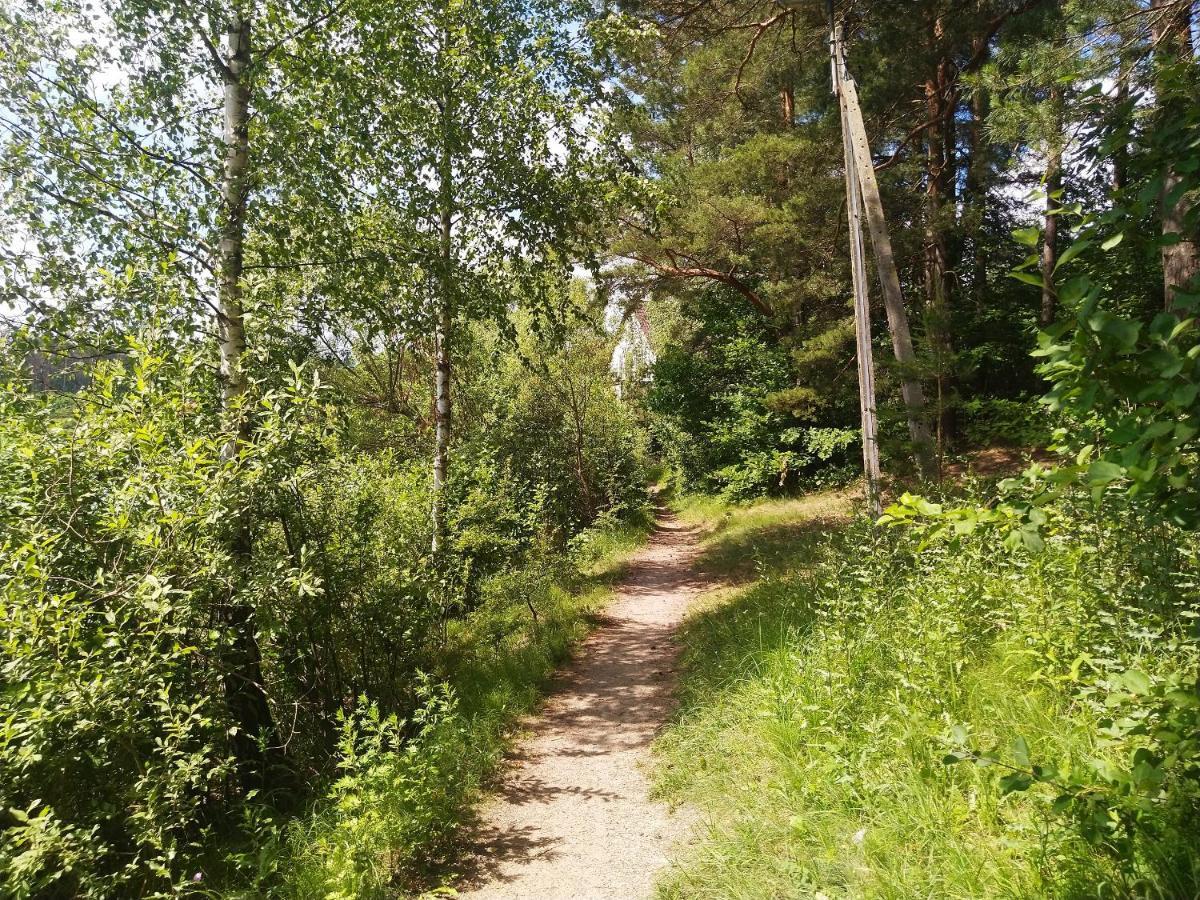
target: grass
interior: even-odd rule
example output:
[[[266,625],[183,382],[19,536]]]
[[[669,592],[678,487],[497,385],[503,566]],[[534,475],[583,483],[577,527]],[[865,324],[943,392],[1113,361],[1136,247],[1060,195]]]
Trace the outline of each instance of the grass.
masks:
[[[445,644],[434,662],[424,708],[407,723],[381,722],[367,711],[345,726],[343,775],[308,816],[291,825],[264,854],[268,861],[260,890],[276,896],[355,900],[416,894],[452,880],[458,830],[483,793],[509,745],[518,718],[536,707],[551,676],[595,623],[595,614],[606,606],[632,552],[643,543],[653,522],[648,512],[632,522],[614,523],[586,535],[571,565],[550,561],[492,579],[484,588],[482,605],[463,620],[450,623]]]
[[[855,490],[847,488],[809,495],[800,498],[764,501],[747,506],[731,506],[718,498],[702,495],[685,496],[674,504],[675,511],[683,521],[708,527],[699,563],[701,571],[724,580],[744,580],[774,574],[795,565],[797,548],[803,546],[809,536],[844,527],[852,514]]]
[[[1175,548],[1129,544],[1127,527],[1076,521],[1061,530],[1041,556],[1013,556],[981,540],[917,552],[914,537],[852,519],[849,495],[836,492],[732,508],[710,499],[689,497],[678,505],[683,518],[710,523],[701,564],[733,586],[713,594],[685,624],[681,711],[657,743],[657,791],[663,798],[695,807],[702,821],[694,844],[683,851],[658,887],[661,898],[940,897],[1196,897],[1200,873],[1194,781],[1148,803],[1128,835],[1088,840],[1076,821],[1050,806],[1057,792],[1050,784],[1005,795],[998,780],[1008,770],[942,761],[965,737],[972,748],[998,749],[1001,760],[1013,764],[1017,737],[1027,743],[1033,760],[1088,777],[1099,761],[1127,769],[1135,739],[1107,739],[1086,689],[1109,669],[1139,667],[1158,680],[1195,655],[1168,650],[1164,637],[1176,625],[1165,615],[1180,582],[1165,575],[1185,568]],[[1096,662],[1073,682],[1070,664],[1082,653]]]

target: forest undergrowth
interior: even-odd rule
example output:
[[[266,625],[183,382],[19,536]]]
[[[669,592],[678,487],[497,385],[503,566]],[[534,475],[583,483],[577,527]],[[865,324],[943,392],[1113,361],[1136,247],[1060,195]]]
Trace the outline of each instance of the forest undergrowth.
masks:
[[[536,707],[551,676],[596,622],[594,616],[606,606],[628,556],[644,541],[652,521],[648,512],[586,534],[579,560],[557,565],[534,565],[490,580],[479,609],[451,624],[432,671],[420,681],[421,704],[406,722],[380,715],[375,705],[343,723],[338,779],[307,816],[274,833],[274,840],[254,849],[267,863],[262,884],[251,886],[246,897],[270,887],[278,896],[336,898],[393,897],[398,890],[417,892],[431,880],[426,873],[453,867],[459,830],[504,756],[518,718]]]
[[[715,526],[704,542],[703,565],[736,585],[713,594],[684,627],[685,672],[680,713],[658,743],[657,791],[671,802],[693,804],[702,816],[696,840],[661,882],[661,897],[1193,897],[1200,885],[1200,854],[1193,833],[1198,807],[1195,691],[1187,689],[1199,655],[1194,611],[1180,598],[1196,578],[1199,546],[1192,537],[1077,506],[1059,518],[1041,553],[998,548],[993,538],[973,536],[923,547],[918,532],[869,524],[843,495],[827,492],[806,498],[731,507],[704,497],[683,501],[681,514]],[[978,486],[956,490],[959,501],[986,496]]]

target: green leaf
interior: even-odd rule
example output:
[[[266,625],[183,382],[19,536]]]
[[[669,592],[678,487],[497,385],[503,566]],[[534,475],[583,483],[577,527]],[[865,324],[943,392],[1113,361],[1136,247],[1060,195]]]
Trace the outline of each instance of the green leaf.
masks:
[[[1142,671],[1136,669],[1132,669],[1121,675],[1121,680],[1125,687],[1132,693],[1144,696],[1150,692],[1152,684],[1148,676]]]
[[[1002,794],[1006,795],[1013,793],[1026,791],[1032,784],[1033,780],[1031,776],[1024,773],[1011,773],[1002,777],[999,782]]]
[[[1101,250],[1108,251],[1119,245],[1122,241],[1124,237],[1124,232],[1118,232],[1118,233],[1104,240],[1101,245]]]
[[[1200,706],[1200,696],[1193,692],[1177,689],[1168,692],[1165,697],[1173,706],[1184,708],[1195,708]]]
[[[1190,407],[1195,401],[1198,393],[1200,393],[1200,385],[1193,383],[1182,385],[1172,392],[1171,401],[1176,407]]]
[[[1056,272],[1086,250],[1091,247],[1093,242],[1088,238],[1077,241],[1061,254],[1055,267]]]
[[[1027,227],[1018,229],[1012,231],[1013,238],[1019,243],[1025,246],[1032,247],[1036,247],[1040,240],[1041,236],[1041,230],[1036,227]]]
[[[1008,276],[1019,281],[1035,286],[1043,287],[1044,281],[1041,275],[1028,272],[1014,271],[1010,271]]]
[[[1023,528],[1019,530],[1020,540],[1025,549],[1033,553],[1041,552],[1045,547],[1045,543],[1040,533],[1034,528]]]
[[[1028,745],[1024,737],[1018,735],[1013,742],[1013,757],[1017,765],[1027,768],[1030,766],[1030,753]]]
[[[1097,460],[1088,467],[1087,476],[1088,484],[1093,487],[1106,485],[1124,476],[1124,468],[1118,464],[1105,460]]]
[[[1141,328],[1141,323],[1133,320],[1120,318],[1110,318],[1103,324],[1102,331],[1115,338],[1122,352],[1127,352],[1132,350],[1136,344]]]

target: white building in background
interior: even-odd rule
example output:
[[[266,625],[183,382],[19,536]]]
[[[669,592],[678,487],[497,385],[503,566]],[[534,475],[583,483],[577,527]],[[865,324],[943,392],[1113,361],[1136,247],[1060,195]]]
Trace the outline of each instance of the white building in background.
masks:
[[[610,368],[616,379],[618,397],[623,396],[632,388],[649,384],[652,379],[652,367],[656,359],[649,335],[649,321],[644,305],[639,304],[631,314],[623,315],[619,308],[610,305],[609,314],[610,327],[616,327],[617,341],[612,354]]]

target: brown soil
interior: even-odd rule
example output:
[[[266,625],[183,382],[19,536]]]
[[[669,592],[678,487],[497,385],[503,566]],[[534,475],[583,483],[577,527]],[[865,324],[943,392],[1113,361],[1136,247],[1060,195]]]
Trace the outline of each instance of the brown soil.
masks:
[[[1004,475],[1012,476],[1020,474],[1033,462],[1046,463],[1054,463],[1059,459],[1055,454],[1036,448],[991,447],[974,451],[968,454],[964,460],[947,464],[943,468],[943,477],[959,480],[968,475],[975,475],[986,478]]]
[[[692,598],[707,586],[694,571],[699,531],[663,516],[649,545],[635,557],[603,624],[583,645],[539,717],[528,724],[530,734],[509,757],[509,766],[497,795],[482,809],[460,888],[461,896],[483,900],[581,898],[636,900],[650,895],[655,875],[667,862],[667,851],[685,834],[685,821],[651,798],[645,768],[651,743],[673,708],[678,649],[673,635]]]

